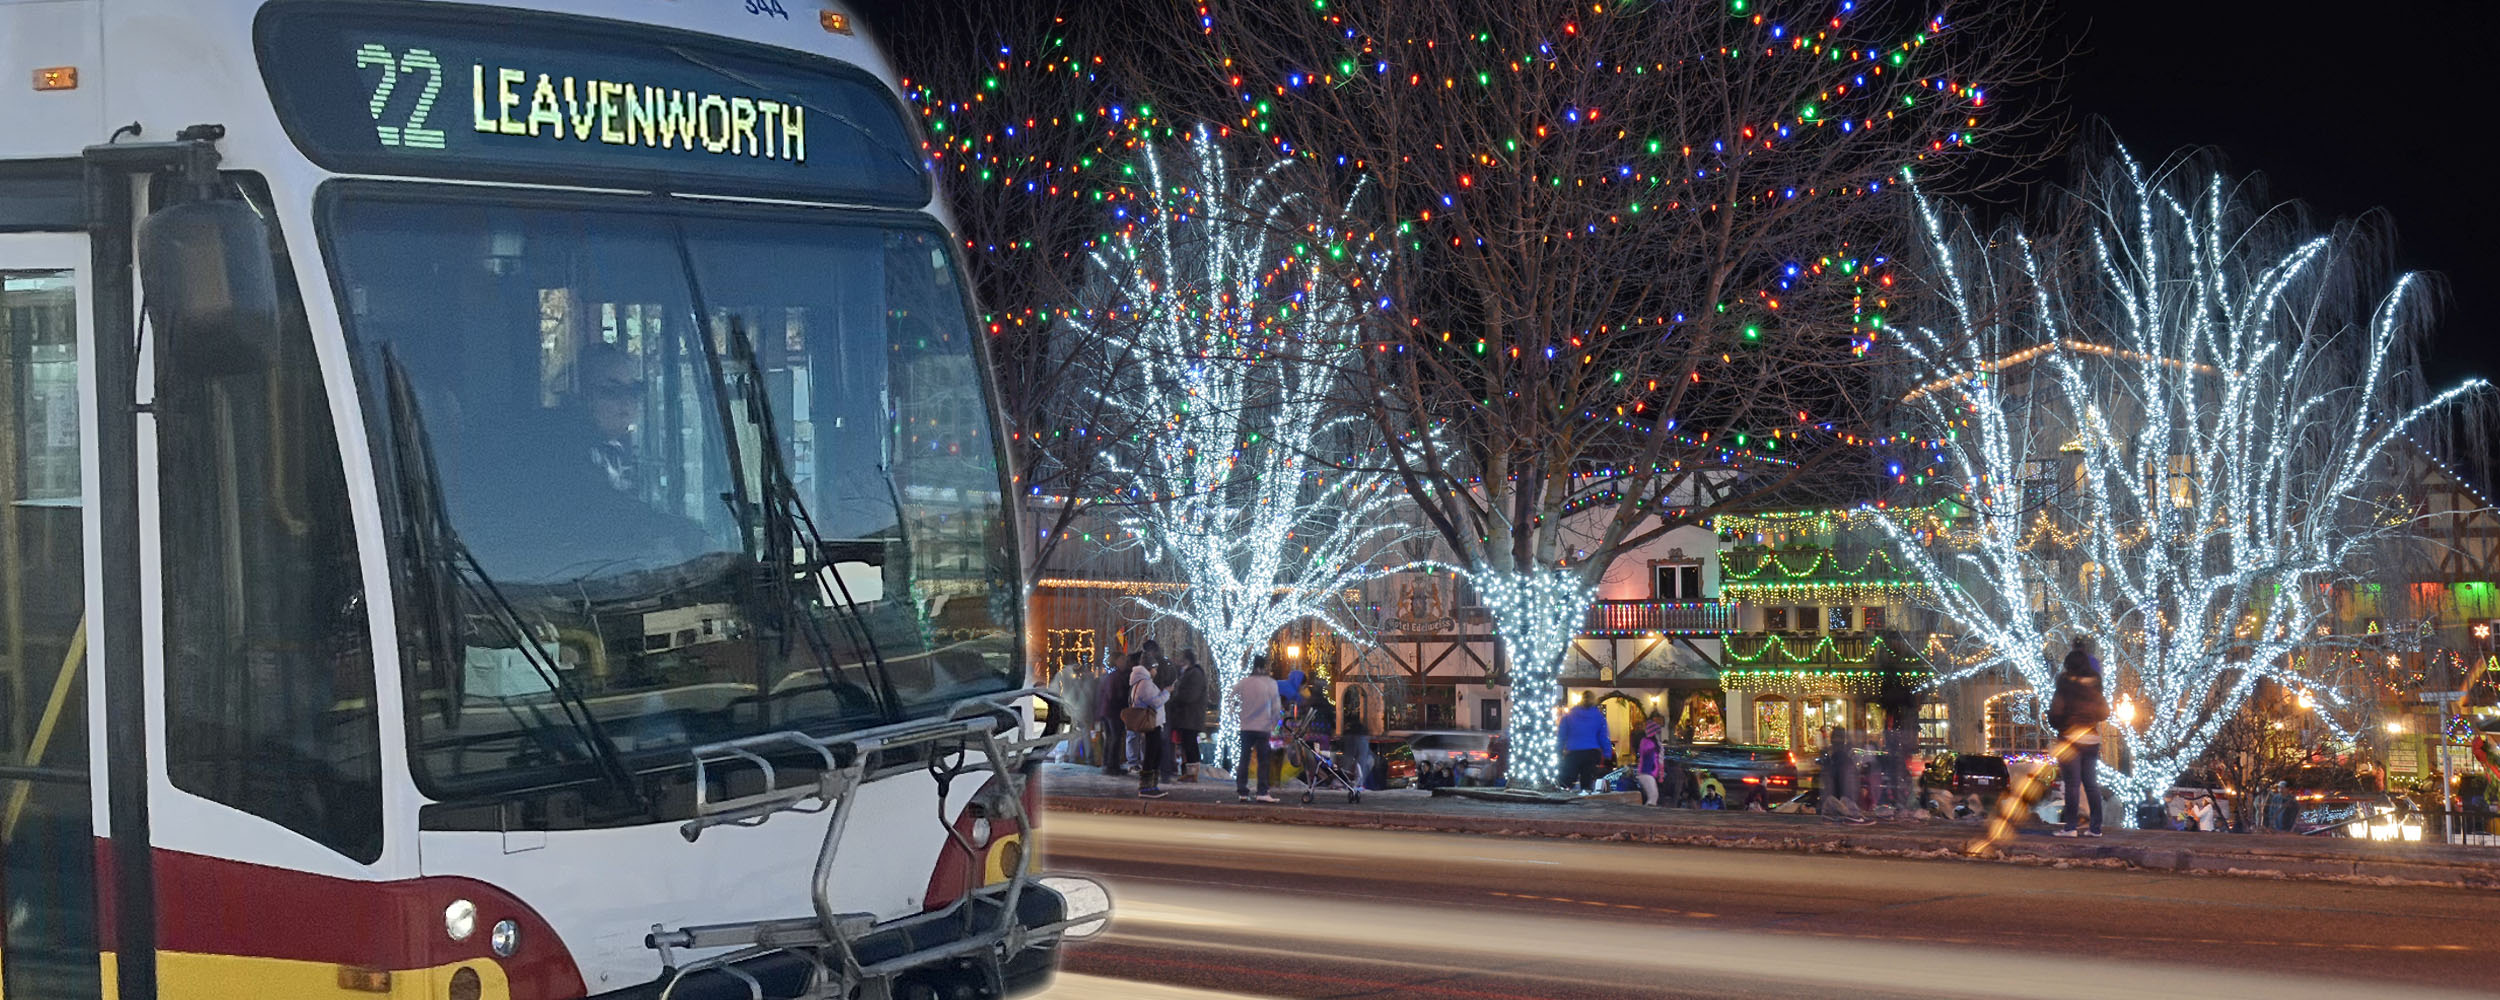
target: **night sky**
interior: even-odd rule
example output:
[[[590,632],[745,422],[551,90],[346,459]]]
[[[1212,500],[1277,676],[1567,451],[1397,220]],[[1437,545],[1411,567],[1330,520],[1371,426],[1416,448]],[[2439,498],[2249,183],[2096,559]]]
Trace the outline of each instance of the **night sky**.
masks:
[[[2077,125],[2105,121],[2139,156],[2150,160],[2191,144],[2219,147],[2233,172],[2265,174],[2271,197],[2306,202],[2325,222],[2383,208],[2395,224],[2399,266],[2444,274],[2447,295],[2427,367],[2435,386],[2469,375],[2500,378],[2500,340],[2490,332],[2500,308],[2491,280],[2500,270],[2492,156],[2470,152],[2489,114],[2481,98],[2492,86],[2490,43],[2500,25],[2500,3],[2475,2],[2355,4],[2231,2],[2227,0],[2062,0],[2063,30],[2082,47],[2067,74],[2067,104]],[[2062,179],[2072,170],[2062,162],[2051,171]]]
[[[2500,209],[2494,206],[2493,158],[2470,150],[2490,114],[2492,40],[2500,35],[2500,1],[2328,3],[2317,0],[2051,0],[2057,12],[2058,48],[2076,50],[2067,64],[2063,112],[2078,137],[2106,124],[2147,162],[2192,145],[2217,146],[2233,173],[2263,173],[2271,197],[2305,201],[2322,224],[2383,208],[2394,225],[2400,266],[2444,275],[2444,300],[2428,366],[2435,387],[2472,374],[2500,379],[2500,340],[2489,333],[2500,312],[2492,277],[2500,274]],[[1017,0],[857,0],[873,23],[904,3],[1003,3]],[[2073,164],[2062,157],[2031,172],[2031,190],[2072,177]]]

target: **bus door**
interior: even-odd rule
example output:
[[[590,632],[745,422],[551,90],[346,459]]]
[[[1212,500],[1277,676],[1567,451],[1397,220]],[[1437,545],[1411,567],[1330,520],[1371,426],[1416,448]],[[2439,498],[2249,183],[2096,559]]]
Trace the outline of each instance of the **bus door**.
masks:
[[[80,446],[85,438],[81,330],[86,328],[88,239],[80,234],[0,232],[0,1000],[94,997],[100,993],[94,804],[90,774],[85,487]]]

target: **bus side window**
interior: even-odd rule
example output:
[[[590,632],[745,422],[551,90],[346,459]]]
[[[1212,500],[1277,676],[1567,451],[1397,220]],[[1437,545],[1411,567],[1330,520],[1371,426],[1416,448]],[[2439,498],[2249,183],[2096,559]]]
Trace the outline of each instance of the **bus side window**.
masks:
[[[382,851],[382,806],[377,708],[357,549],[329,401],[283,240],[273,240],[284,324],[268,369],[237,374],[184,375],[160,381],[156,403],[165,590],[167,767],[174,786],[276,823],[357,861],[370,864]]]

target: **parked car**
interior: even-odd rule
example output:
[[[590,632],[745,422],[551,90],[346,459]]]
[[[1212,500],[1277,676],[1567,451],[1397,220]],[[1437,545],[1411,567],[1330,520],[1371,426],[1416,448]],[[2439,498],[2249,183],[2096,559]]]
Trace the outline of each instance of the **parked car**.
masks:
[[[1427,730],[1399,734],[1411,749],[1413,765],[1419,768],[1425,765],[1441,765],[1450,768],[1462,785],[1490,784],[1497,771],[1498,752],[1495,732],[1468,730]]]
[[[2012,775],[2005,758],[1997,755],[1961,754],[1954,758],[1952,776],[1949,787],[1956,800],[1976,795],[1983,808],[1992,808],[1996,798],[2004,793],[2011,783]]]
[[[2026,804],[2038,809],[2043,802],[2052,803],[2050,811],[2038,815],[2049,817],[2057,816],[2053,802],[2059,790],[2054,762],[2042,753],[2016,752],[2009,754],[1962,754],[1954,756],[1949,789],[1956,808],[1976,814],[1991,814],[1998,809],[2000,798],[2011,789],[2028,789]],[[2026,781],[2045,768],[2047,773],[2038,775],[2039,781]],[[2057,822],[2052,817],[2043,822]]]
[[[1786,803],[1807,788],[1794,754],[1785,748],[1728,744],[1669,744],[1661,748],[1662,758],[1670,764],[1680,764],[1692,770],[1703,792],[1705,803],[1715,794],[1727,809],[1744,809],[1759,804],[1764,810]]]
[[[1411,787],[1416,783],[1418,768],[1414,750],[1408,739],[1391,736],[1373,737],[1374,765],[1366,777],[1366,786],[1373,790]]]

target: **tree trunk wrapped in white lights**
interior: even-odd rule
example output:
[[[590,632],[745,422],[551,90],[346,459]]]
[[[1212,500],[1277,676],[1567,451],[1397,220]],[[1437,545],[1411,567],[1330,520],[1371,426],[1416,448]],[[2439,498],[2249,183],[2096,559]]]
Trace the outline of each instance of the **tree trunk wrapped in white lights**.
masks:
[[[2434,412],[2488,391],[2478,380],[2433,395],[2415,388],[2410,348],[2425,333],[2420,279],[2406,274],[2387,284],[2363,232],[2346,226],[2320,236],[2292,208],[2269,208],[2193,161],[2149,174],[2122,151],[2081,197],[2079,234],[2054,246],[2009,230],[1989,238],[1933,204],[1921,203],[1932,253],[1930,280],[1951,312],[1942,322],[1908,329],[1904,344],[1927,365],[1930,379],[1911,394],[1942,432],[1941,460],[1959,494],[1953,515],[1928,521],[1878,517],[1975,654],[1963,658],[1963,675],[2008,666],[2046,698],[2069,637],[2098,639],[2131,766],[2108,782],[2125,802],[2148,801],[2194,764],[2264,680],[2303,694],[2331,727],[2353,700],[2310,668],[2331,610],[2329,587],[2368,572],[2365,556],[2410,528],[2413,512],[2390,498],[2395,448]]]
[[[1336,213],[1291,187],[1290,163],[1238,175],[1213,137],[1202,128],[1168,168],[1164,153],[1149,146],[1140,159],[1145,186],[1092,256],[1102,301],[1070,322],[1101,339],[1120,376],[1096,388],[1144,430],[1110,451],[1131,512],[1119,522],[1144,545],[1150,559],[1174,566],[1186,587],[1138,598],[1149,611],[1185,620],[1208,643],[1221,704],[1216,760],[1227,768],[1237,760],[1238,701],[1230,690],[1279,629],[1314,616],[1348,631],[1339,595],[1378,572],[1370,558],[1410,532],[1388,510],[1400,493],[1375,474],[1340,470],[1333,461],[1356,448],[1364,423],[1331,409],[1354,351],[1358,320],[1377,292],[1383,248],[1343,228]]]
[[[1556,788],[1562,748],[1558,744],[1560,711],[1565,690],[1560,677],[1570,643],[1581,628],[1597,591],[1575,570],[1554,569],[1535,573],[1515,573],[1480,567],[1469,576],[1493,618],[1509,662],[1510,719],[1507,728],[1509,744],[1504,767],[1508,786],[1535,789]]]

